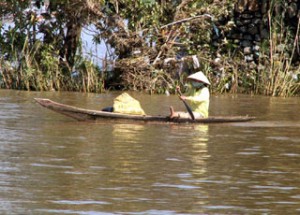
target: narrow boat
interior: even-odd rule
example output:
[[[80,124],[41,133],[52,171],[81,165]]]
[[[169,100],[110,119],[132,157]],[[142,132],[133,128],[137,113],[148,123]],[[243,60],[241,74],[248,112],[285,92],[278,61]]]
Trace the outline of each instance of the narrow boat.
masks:
[[[171,118],[167,116],[163,116],[157,115],[159,116],[143,115],[134,115],[101,111],[97,110],[93,110],[81,108],[76,107],[55,102],[49,99],[41,98],[35,98],[35,101],[42,106],[59,113],[80,121],[104,119],[117,120],[128,120],[148,122],[155,122],[178,123],[220,123],[241,122],[245,122],[250,121],[254,119],[254,117],[244,116],[229,116],[225,117],[217,116],[211,116],[207,118],[203,118],[194,120],[186,118],[175,118],[171,119]]]

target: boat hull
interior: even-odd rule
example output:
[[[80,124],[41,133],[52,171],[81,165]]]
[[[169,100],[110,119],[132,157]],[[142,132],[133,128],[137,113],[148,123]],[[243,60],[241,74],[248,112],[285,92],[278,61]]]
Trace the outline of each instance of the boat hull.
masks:
[[[250,121],[254,119],[254,117],[244,116],[229,116],[225,117],[217,116],[212,116],[207,118],[203,118],[194,120],[186,118],[175,118],[171,119],[170,117],[166,116],[161,116],[139,115],[133,115],[117,113],[106,112],[97,110],[93,110],[80,108],[55,102],[49,99],[41,98],[35,98],[35,101],[42,106],[51,110],[67,116],[80,121],[107,119],[110,120],[121,120],[126,121],[126,120],[146,122],[154,122],[177,123],[220,123],[241,122],[245,122]]]

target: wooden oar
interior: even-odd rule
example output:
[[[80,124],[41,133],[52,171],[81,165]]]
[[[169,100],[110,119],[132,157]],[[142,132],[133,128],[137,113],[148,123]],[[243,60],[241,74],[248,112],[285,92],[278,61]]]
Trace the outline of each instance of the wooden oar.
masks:
[[[185,100],[181,99],[183,102],[188,112],[192,119],[192,120],[196,120],[195,119],[193,112],[190,107],[186,102]],[[182,97],[182,94],[179,88],[178,87],[177,91],[180,97],[181,95]]]

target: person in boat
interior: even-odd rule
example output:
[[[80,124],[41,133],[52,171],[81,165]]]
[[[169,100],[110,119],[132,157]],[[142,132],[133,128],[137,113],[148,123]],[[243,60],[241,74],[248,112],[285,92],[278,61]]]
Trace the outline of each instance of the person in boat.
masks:
[[[200,118],[204,118],[208,117],[209,101],[210,95],[208,87],[210,83],[207,77],[201,71],[188,76],[187,78],[190,83],[190,86],[188,91],[186,95],[180,95],[179,98],[184,101],[188,103],[191,108],[193,114],[195,118],[195,119]],[[170,107],[170,118],[189,118],[191,117],[189,113],[185,112],[175,112],[173,108],[174,107]],[[180,92],[180,88],[178,85],[176,88],[178,92]]]

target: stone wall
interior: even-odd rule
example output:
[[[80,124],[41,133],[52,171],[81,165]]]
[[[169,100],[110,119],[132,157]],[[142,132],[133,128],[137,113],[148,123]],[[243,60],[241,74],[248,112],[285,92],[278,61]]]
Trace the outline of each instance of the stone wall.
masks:
[[[239,46],[244,54],[246,62],[253,62],[258,63],[259,56],[261,47],[261,42],[265,40],[269,40],[269,27],[268,14],[271,0],[238,0],[236,4],[234,9],[233,18],[235,26],[228,32],[226,32],[226,38],[230,40],[235,44],[239,45]],[[282,5],[276,4],[272,16],[280,13],[284,18],[285,25],[289,27],[296,34],[297,27],[300,14],[300,0],[286,0]],[[300,53],[296,53],[295,59],[299,59]]]
[[[239,44],[243,52],[245,57],[245,61],[250,62],[257,62],[259,56],[260,46],[260,42],[265,39],[268,39],[269,34],[267,28],[266,29],[267,24],[265,18],[264,18],[267,11],[266,6],[267,8],[267,3],[263,1],[255,0],[239,0],[235,7],[234,12],[234,16],[235,28],[227,35],[230,40],[231,38],[234,42]]]

